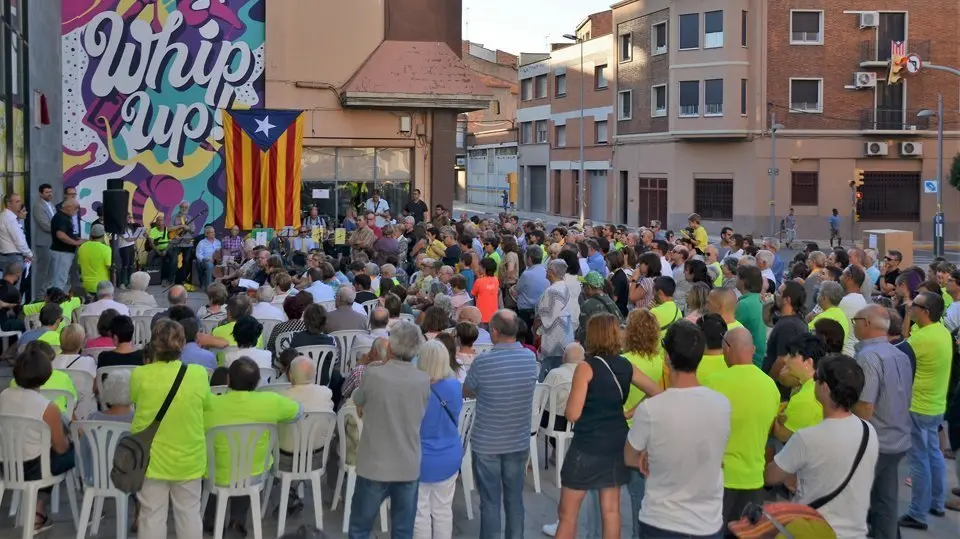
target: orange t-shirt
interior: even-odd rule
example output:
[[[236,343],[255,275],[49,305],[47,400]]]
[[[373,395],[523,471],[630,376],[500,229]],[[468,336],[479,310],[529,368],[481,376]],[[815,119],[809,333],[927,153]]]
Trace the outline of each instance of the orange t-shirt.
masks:
[[[481,313],[483,323],[487,323],[498,309],[499,291],[499,280],[495,277],[483,277],[476,280],[472,290],[472,294],[475,299],[476,305]]]

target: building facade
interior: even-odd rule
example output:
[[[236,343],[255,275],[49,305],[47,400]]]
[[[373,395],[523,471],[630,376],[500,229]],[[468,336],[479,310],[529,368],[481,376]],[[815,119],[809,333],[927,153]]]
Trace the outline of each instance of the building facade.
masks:
[[[774,208],[773,231],[792,207],[797,217],[799,237],[827,238],[827,218],[835,207],[843,218],[843,236],[857,237],[863,229],[888,228],[911,230],[920,239],[931,239],[936,196],[924,193],[923,180],[937,177],[936,119],[917,114],[923,109],[936,109],[938,92],[944,96],[945,171],[960,148],[960,133],[950,127],[958,122],[957,78],[926,69],[896,85],[885,84],[892,42],[903,42],[906,53],[919,53],[925,61],[948,66],[960,64],[960,39],[947,27],[960,16],[960,7],[954,1],[882,0],[865,6],[850,2],[771,0],[650,0],[627,0],[612,6],[617,61],[614,78],[617,92],[613,169],[618,220],[635,226],[658,218],[674,229],[685,225],[688,214],[698,212],[712,231],[729,222],[744,233],[771,234],[770,207]],[[854,222],[855,204],[849,184],[857,168],[864,171],[863,199],[859,204],[859,222]],[[947,216],[960,204],[958,193],[948,186],[942,195]],[[957,223],[951,224],[948,237],[960,230]],[[771,125],[776,127],[775,160]]]
[[[457,0],[395,0],[330,3],[319,9],[310,1],[227,0],[203,3],[181,2],[167,9],[153,3],[81,0],[65,4],[62,20],[64,116],[63,175],[65,184],[77,186],[86,223],[91,222],[108,178],[122,178],[132,195],[131,212],[137,220],[150,221],[157,212],[168,212],[183,199],[207,222],[222,223],[225,193],[221,109],[273,108],[305,111],[302,208],[315,203],[326,216],[339,219],[379,189],[396,214],[402,209],[412,189],[420,189],[428,203],[451,205],[456,177],[456,118],[460,112],[490,108],[491,94],[461,61],[461,2]]]

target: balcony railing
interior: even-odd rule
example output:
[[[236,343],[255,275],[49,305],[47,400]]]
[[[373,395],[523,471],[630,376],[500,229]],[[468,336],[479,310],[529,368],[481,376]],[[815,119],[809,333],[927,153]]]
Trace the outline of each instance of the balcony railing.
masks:
[[[861,65],[872,63],[884,63],[891,59],[891,43],[888,41],[882,41],[878,44],[874,39],[861,42],[860,51],[861,51],[860,60]],[[918,54],[922,59],[926,60],[930,58],[931,41],[927,40],[923,41],[911,40],[906,42],[906,54]]]
[[[865,131],[923,131],[929,129],[929,117],[918,117],[917,114],[923,109],[878,108],[861,109],[860,118],[860,130]]]

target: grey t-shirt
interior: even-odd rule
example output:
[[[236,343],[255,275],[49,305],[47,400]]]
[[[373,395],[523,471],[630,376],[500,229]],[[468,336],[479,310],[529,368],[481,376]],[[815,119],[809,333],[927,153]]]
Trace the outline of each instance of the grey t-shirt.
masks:
[[[909,411],[912,393],[913,373],[910,360],[906,354],[883,338],[863,340],[855,359],[864,371],[865,383],[859,400],[874,405],[874,413],[870,422],[876,429],[879,441],[879,452],[886,454],[893,454],[907,451],[911,445],[911,434],[912,422]]]
[[[382,365],[376,366],[370,365],[365,370],[359,387],[353,394],[354,403],[363,409],[363,427],[357,453],[357,474],[367,479],[383,482],[400,482],[413,481],[419,479],[421,455],[420,429],[430,394],[430,380],[428,375],[409,362],[398,360],[391,360]]]

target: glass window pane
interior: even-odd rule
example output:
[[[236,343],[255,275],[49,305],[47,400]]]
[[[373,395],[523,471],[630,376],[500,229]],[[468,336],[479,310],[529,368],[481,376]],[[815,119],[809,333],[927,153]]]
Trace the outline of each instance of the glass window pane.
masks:
[[[723,104],[723,79],[712,79],[704,81],[705,103],[708,104]]]
[[[340,148],[338,151],[338,179],[342,181],[372,181],[374,178],[374,148]]]
[[[411,169],[410,165],[411,157],[411,153],[410,149],[377,149],[377,178],[382,181],[385,180],[410,180],[411,176]]]
[[[699,103],[699,81],[681,81],[679,88],[679,97],[681,106],[697,106]]]
[[[705,33],[714,33],[723,31],[723,11],[711,11],[704,14],[704,29]]]
[[[333,180],[336,176],[336,148],[329,148],[304,147],[302,155],[302,177],[304,181],[309,180]]]
[[[820,23],[820,12],[793,12],[793,32],[815,33],[819,33]]]
[[[699,13],[691,14],[680,15],[679,20],[679,49],[691,49],[699,47]]]
[[[328,220],[337,219],[336,198],[336,184],[332,181],[317,181],[309,180],[305,177],[302,184],[301,197],[301,207],[304,213],[308,212],[311,205],[317,206],[320,215],[325,216]],[[317,189],[327,190],[328,198],[313,198],[313,191]],[[342,218],[343,209],[340,216]]]

